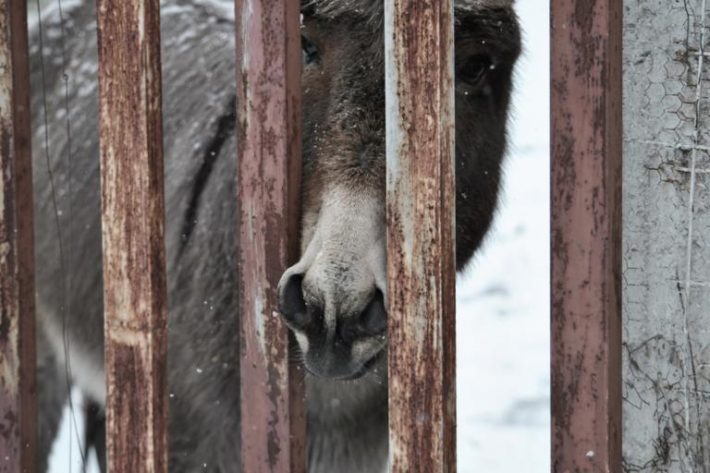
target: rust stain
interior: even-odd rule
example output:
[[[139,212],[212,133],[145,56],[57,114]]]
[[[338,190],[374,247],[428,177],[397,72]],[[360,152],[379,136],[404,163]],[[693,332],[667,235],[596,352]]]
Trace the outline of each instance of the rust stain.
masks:
[[[236,5],[237,30],[238,150],[239,270],[241,386],[241,472],[305,472],[305,418],[302,374],[295,363],[289,363],[289,334],[285,326],[275,316],[278,305],[276,288],[282,273],[297,259],[300,216],[300,77],[301,60],[300,43],[300,3],[287,0],[237,0]]]
[[[453,9],[452,0],[389,0],[385,5],[387,69],[386,73],[387,123],[388,300],[390,467],[392,472],[456,472],[455,401],[455,309],[454,188]]]
[[[108,429],[107,444],[109,470],[116,473],[167,473],[167,390],[166,386],[167,322],[164,240],[164,208],[161,103],[160,12],[158,0],[98,0],[102,216]]]
[[[0,4],[0,472],[35,472],[36,466],[37,418],[35,372],[36,361],[34,328],[33,225],[29,101],[29,79],[26,10],[26,1],[2,0]]]
[[[594,472],[615,473],[621,471],[621,306],[620,302],[621,236],[621,162],[622,129],[621,108],[621,44],[622,38],[621,3],[610,0],[552,0],[552,281],[552,464],[554,472]]]

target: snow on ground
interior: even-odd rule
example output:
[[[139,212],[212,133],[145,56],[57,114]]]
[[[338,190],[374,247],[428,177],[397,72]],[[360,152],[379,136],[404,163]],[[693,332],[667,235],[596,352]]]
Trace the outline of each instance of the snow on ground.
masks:
[[[503,199],[495,225],[483,248],[457,285],[458,331],[458,437],[459,469],[460,473],[541,473],[550,471],[549,348],[549,46],[548,38],[549,9],[547,0],[516,0],[525,35],[525,52],[518,69],[510,154],[507,160]],[[77,434],[67,421],[67,414],[52,457],[51,473],[79,473],[81,464]],[[81,427],[80,412],[76,420]]]
[[[459,472],[464,473],[541,473],[550,471],[549,346],[549,25],[548,0],[518,0],[517,5],[525,34],[525,51],[518,69],[511,151],[507,162],[503,198],[498,217],[484,247],[457,286],[458,412],[458,432]]]

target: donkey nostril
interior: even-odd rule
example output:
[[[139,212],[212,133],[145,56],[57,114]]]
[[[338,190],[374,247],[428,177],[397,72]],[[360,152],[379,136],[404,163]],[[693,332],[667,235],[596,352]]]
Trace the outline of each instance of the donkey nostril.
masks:
[[[350,344],[363,337],[371,337],[383,334],[387,326],[387,317],[384,302],[384,298],[380,290],[377,290],[373,298],[359,317],[353,318],[347,320],[338,327],[340,341]]]
[[[371,336],[383,334],[387,327],[387,315],[384,303],[384,298],[382,292],[377,288],[375,295],[361,316],[360,321],[360,325],[364,333]]]
[[[305,328],[308,324],[310,319],[305,301],[303,295],[302,285],[303,283],[303,275],[292,275],[286,282],[284,288],[280,291],[279,310],[286,321],[295,327],[300,329]]]

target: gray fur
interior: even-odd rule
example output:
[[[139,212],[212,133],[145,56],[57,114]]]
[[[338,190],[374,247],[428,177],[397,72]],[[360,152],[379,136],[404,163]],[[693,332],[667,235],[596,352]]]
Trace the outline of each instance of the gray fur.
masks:
[[[239,470],[239,390],[236,283],[234,99],[235,95],[234,26],[229,9],[205,0],[171,0],[164,2],[162,18],[163,54],[166,220],[169,311],[170,471],[176,473],[199,471],[222,473]],[[60,26],[56,12],[44,17],[44,72],[40,58],[38,30],[31,35],[34,133],[33,137],[38,307],[41,330],[38,342],[47,352],[39,375],[43,430],[49,438],[56,429],[57,410],[65,398],[64,371],[69,367],[72,382],[97,404],[103,404],[103,349],[96,41],[93,1],[64,12],[71,141],[67,135]],[[339,38],[342,67],[330,71],[333,80],[326,105],[304,99],[304,250],[310,241],[321,204],[323,182],[339,182],[381,199],[384,182],[384,99],[382,90],[381,5],[378,0],[339,1],[318,0],[308,3],[317,12],[316,29],[332,21],[346,37]],[[463,87],[457,94],[457,207],[458,268],[462,268],[484,236],[494,212],[503,150],[512,65],[518,53],[519,37],[513,13],[493,0],[486,6],[477,0],[458,3],[457,42],[485,38],[501,63],[496,71],[498,84],[470,96]],[[344,382],[308,376],[309,473],[365,473],[383,471],[387,462],[387,381],[383,359],[362,377]],[[353,54],[353,44],[367,44],[374,54]],[[364,142],[369,154],[364,157],[348,150],[362,148]],[[348,132],[327,134],[347,122]],[[47,128],[44,124],[43,89],[46,93]]]

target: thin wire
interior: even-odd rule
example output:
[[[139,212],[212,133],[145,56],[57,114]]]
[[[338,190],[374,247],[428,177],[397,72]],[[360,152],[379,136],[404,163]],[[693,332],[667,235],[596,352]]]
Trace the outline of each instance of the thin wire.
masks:
[[[40,0],[36,0],[36,6],[38,22],[38,32],[40,68],[41,76],[44,135],[44,155],[48,175],[58,243],[61,286],[59,307],[62,323],[62,331],[64,355],[66,390],[71,419],[71,423],[74,428],[76,437],[81,448],[81,443],[77,425],[75,409],[71,393],[71,365],[69,353],[69,340],[66,329],[67,300],[66,296],[68,287],[67,282],[67,273],[64,243],[60,221],[54,175],[51,164],[49,140],[49,131],[48,108],[46,80],[46,71],[44,59],[44,36],[41,4]],[[70,434],[69,462],[71,471],[72,455],[72,436]],[[62,20],[62,46],[64,55],[64,29]],[[63,66],[66,80],[66,61],[63,55]],[[68,104],[68,92],[65,87],[65,104]],[[80,449],[83,465],[85,462],[84,454]],[[67,126],[69,127],[69,117],[67,113]],[[69,146],[69,155],[72,150]],[[67,79],[64,86],[68,84]]]
[[[72,148],[71,119],[71,111],[69,95],[69,75],[67,71],[67,63],[66,36],[64,14],[62,4],[62,0],[57,0],[58,11],[60,20],[60,41],[62,61],[62,79],[64,87],[65,126],[66,130],[67,148],[67,168],[68,200],[69,204],[68,213],[69,226],[74,222],[73,193],[72,183],[73,171]],[[85,447],[82,442],[76,417],[73,400],[70,392],[69,397],[69,407],[72,414],[71,419],[79,448],[82,464],[82,469],[86,469],[86,456],[84,452]],[[62,321],[62,334],[65,353],[68,353],[70,339],[65,316]],[[69,356],[65,356],[65,374],[68,385],[72,377],[71,362]],[[73,282],[72,271],[67,274],[68,285],[67,289],[69,294],[73,294]],[[72,256],[72,246],[70,245],[68,249],[69,252],[68,257],[70,262],[73,261]],[[72,304],[72,299],[69,297],[68,308],[69,312],[73,309]]]

